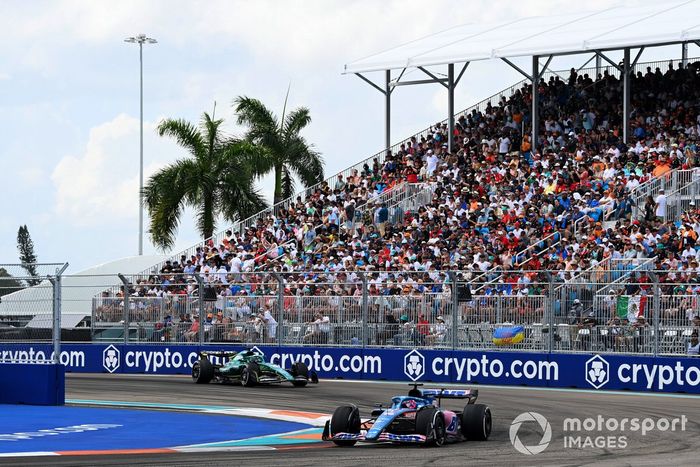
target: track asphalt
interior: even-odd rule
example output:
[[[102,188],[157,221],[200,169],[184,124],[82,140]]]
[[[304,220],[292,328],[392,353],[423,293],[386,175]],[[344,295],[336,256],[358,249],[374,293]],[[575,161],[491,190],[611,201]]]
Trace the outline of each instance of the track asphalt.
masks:
[[[296,446],[283,446],[278,450],[259,450],[118,455],[44,457],[0,459],[0,464],[29,465],[188,465],[205,462],[208,466],[251,465],[332,465],[336,466],[396,464],[405,465],[640,465],[697,465],[697,457],[700,452],[700,397],[681,395],[664,395],[565,390],[479,386],[479,402],[490,405],[494,416],[492,437],[486,442],[469,442],[437,448],[378,445],[337,448],[329,444],[308,444]],[[387,403],[392,395],[405,393],[409,386],[400,383],[323,380],[319,385],[300,388],[282,386],[247,388],[224,385],[195,385],[187,376],[100,375],[67,375],[67,400],[101,400],[163,404],[186,404],[249,408],[281,409],[328,413],[343,403],[356,403],[365,417],[376,403]],[[551,441],[543,452],[533,455],[520,454],[512,445],[509,433],[513,420],[523,412],[535,412],[544,416],[551,426]],[[604,424],[614,417],[619,422],[624,418],[650,418],[656,428],[644,435],[639,431],[624,430],[609,430]],[[524,422],[516,433],[524,446],[535,446],[542,440],[544,430],[535,422]],[[603,430],[564,432],[564,418],[597,419],[603,419]],[[685,417],[684,430],[676,423],[676,430],[660,430],[666,425],[655,426],[660,418],[671,419]],[[567,447],[570,437],[581,437],[582,447]],[[593,444],[605,439],[606,446],[583,447],[588,437]],[[460,401],[444,401],[446,408],[459,408]]]

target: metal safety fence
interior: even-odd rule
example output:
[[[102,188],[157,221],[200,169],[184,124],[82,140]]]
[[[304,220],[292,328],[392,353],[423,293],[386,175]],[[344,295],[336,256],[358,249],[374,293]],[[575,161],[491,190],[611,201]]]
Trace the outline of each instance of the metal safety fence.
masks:
[[[649,262],[628,263],[621,269],[605,268],[598,276],[572,276],[556,271],[505,271],[502,281],[477,284],[470,280],[475,271],[400,271],[372,272],[312,271],[300,273],[210,273],[187,275],[118,276],[123,285],[117,291],[105,287],[96,298],[90,283],[108,284],[111,278],[78,276],[64,276],[61,284],[62,294],[75,298],[70,313],[82,318],[70,331],[63,329],[63,340],[120,343],[260,344],[540,351],[559,352],[609,352],[663,355],[684,354],[695,345],[700,324],[700,279],[697,274],[650,270]],[[0,333],[0,340],[8,342],[48,340],[32,323],[42,320],[48,309],[35,306],[48,290],[40,284],[4,296],[0,310],[0,322],[13,323]],[[7,303],[14,303],[9,314]]]
[[[67,263],[26,263],[24,264],[0,264],[0,342],[44,342],[53,344],[53,361],[58,363],[61,339],[70,339],[70,331],[79,323],[63,322],[61,286],[62,275],[67,267]],[[0,361],[4,360],[4,354],[0,353]]]

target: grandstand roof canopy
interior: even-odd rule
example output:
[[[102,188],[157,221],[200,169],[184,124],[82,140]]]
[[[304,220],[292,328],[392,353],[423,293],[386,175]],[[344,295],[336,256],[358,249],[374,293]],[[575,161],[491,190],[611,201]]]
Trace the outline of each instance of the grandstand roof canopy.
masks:
[[[475,23],[465,24],[412,41],[345,65],[344,73],[355,73],[468,62],[491,59],[546,55],[560,55],[620,49],[635,47],[667,45],[700,40],[700,0],[692,0],[680,2],[660,2],[656,4],[629,7],[619,6],[600,11],[552,16],[536,16],[489,24]]]

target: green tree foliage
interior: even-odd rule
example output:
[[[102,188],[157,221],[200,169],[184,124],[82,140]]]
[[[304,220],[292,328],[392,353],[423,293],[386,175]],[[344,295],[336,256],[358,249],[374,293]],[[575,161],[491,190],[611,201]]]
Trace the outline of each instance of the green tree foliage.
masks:
[[[147,181],[142,194],[150,219],[149,233],[154,243],[163,250],[172,248],[183,210],[187,205],[195,210],[197,228],[204,239],[212,236],[216,227],[216,219],[220,216],[230,222],[245,218],[265,209],[266,203],[254,184],[255,174],[253,167],[256,160],[262,158],[259,148],[249,143],[226,136],[221,129],[223,119],[214,120],[205,112],[199,127],[182,119],[166,119],[158,125],[158,135],[171,137],[188,152],[190,157],[181,159],[157,172]]]
[[[29,276],[37,279],[27,279],[26,282],[30,285],[36,285],[40,283],[38,276],[36,264],[38,261],[34,249],[34,245],[26,225],[24,225],[19,227],[17,238],[17,246],[19,253],[19,258],[23,268],[26,270]]]
[[[274,199],[275,204],[293,195],[295,190],[294,181],[295,175],[306,188],[324,180],[323,157],[300,135],[301,131],[311,123],[309,109],[301,107],[286,114],[286,99],[281,120],[259,100],[242,96],[233,101],[238,123],[247,127],[246,140],[264,149],[263,153],[264,157],[256,161],[255,167],[256,175],[261,176],[274,171],[275,180]]]

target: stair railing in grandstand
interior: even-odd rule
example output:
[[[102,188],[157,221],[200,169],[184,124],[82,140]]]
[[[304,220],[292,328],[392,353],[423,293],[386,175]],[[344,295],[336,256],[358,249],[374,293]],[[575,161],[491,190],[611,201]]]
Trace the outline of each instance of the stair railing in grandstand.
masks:
[[[691,181],[667,194],[667,203],[664,218],[664,222],[672,222],[680,219],[682,213],[690,209],[690,202],[696,202],[700,193],[700,170],[696,169],[684,172],[691,172],[690,177]]]
[[[633,218],[638,218],[642,215],[644,206],[646,203],[646,198],[651,195],[655,199],[659,195],[661,190],[664,190],[666,195],[677,192],[684,187],[689,186],[693,181],[697,180],[698,174],[698,169],[675,169],[660,176],[652,178],[647,182],[638,186],[632,193],[633,214]]]
[[[390,214],[389,218],[391,224],[398,224],[403,222],[403,217],[406,212],[415,210],[418,207],[431,203],[435,187],[433,184],[425,183],[408,183],[407,182],[396,186],[382,193],[378,196],[370,199],[362,205],[356,208],[356,215],[366,209],[372,209],[372,207],[381,204],[386,204]],[[275,258],[270,258],[266,262],[256,266],[255,271],[261,271],[264,267],[268,267],[273,263],[284,259],[289,252],[286,251]],[[296,240],[291,240],[276,248],[293,246]],[[256,257],[256,261],[266,256],[271,251],[268,251]],[[317,229],[323,225],[323,223],[312,228]]]
[[[634,279],[637,273],[639,273],[653,270],[657,259],[657,256],[640,260],[636,259],[621,259],[613,260],[611,268],[612,274],[612,281],[607,284],[596,292],[597,295],[605,295],[613,293],[616,288],[623,286],[628,279]]]

